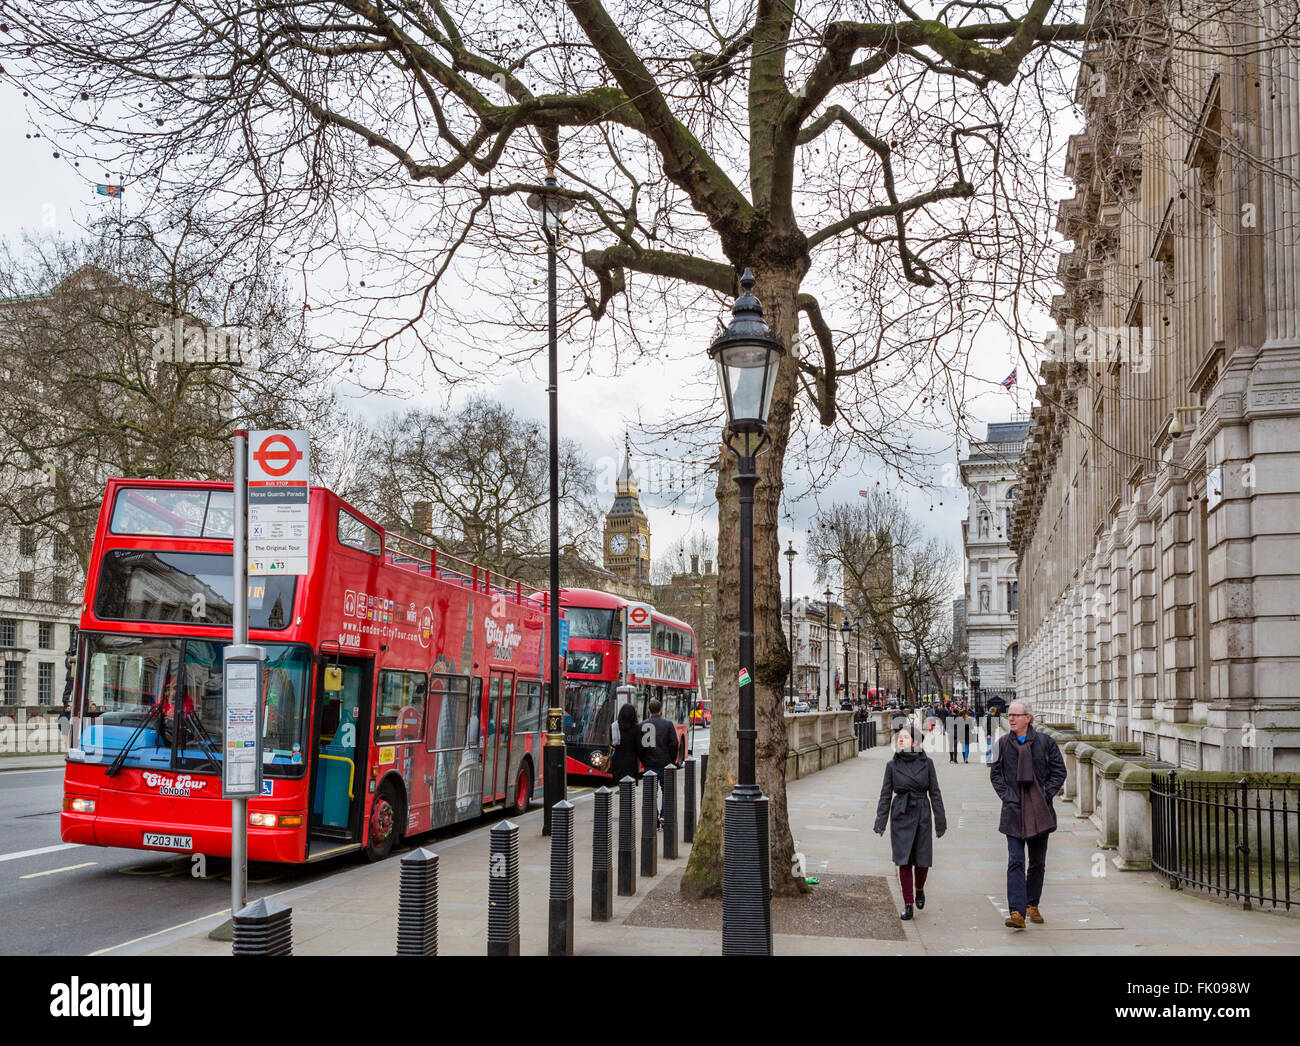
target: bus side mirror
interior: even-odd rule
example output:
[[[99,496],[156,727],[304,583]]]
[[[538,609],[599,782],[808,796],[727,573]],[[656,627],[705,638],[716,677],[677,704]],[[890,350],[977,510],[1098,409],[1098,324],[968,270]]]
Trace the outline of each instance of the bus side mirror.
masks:
[[[342,687],[342,671],[341,666],[335,665],[326,666],[324,674],[324,687],[327,692],[334,693],[341,691]]]

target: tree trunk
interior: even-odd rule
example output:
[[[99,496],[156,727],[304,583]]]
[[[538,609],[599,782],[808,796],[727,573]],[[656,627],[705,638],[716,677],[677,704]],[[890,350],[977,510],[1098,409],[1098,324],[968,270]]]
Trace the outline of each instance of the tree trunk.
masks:
[[[794,877],[794,845],[789,826],[785,787],[785,770],[788,745],[784,719],[784,688],[790,671],[790,656],[782,621],[778,523],[784,459],[797,384],[794,361],[788,354],[781,363],[769,418],[771,445],[758,459],[759,482],[754,495],[754,600],[755,664],[747,666],[755,681],[756,780],[770,804],[771,884],[774,895],[787,896],[808,892],[803,879]],[[716,493],[718,504],[718,574],[716,666],[708,778],[698,827],[681,889],[684,897],[721,896],[724,801],[735,785],[738,767],[739,575],[739,506],[735,456],[724,448],[720,453]],[[762,303],[765,318],[785,346],[790,347],[797,324],[796,299],[802,270],[789,266],[765,265],[755,259],[756,293]]]

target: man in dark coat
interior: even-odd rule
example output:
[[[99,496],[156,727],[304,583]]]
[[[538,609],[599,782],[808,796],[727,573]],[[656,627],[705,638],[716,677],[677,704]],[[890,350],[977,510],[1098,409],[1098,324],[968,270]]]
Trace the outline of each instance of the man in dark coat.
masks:
[[[898,730],[896,755],[886,765],[874,829],[878,835],[883,835],[887,820],[890,828],[892,857],[899,870],[900,884],[905,906],[900,918],[908,921],[912,918],[913,903],[922,910],[925,905],[924,885],[932,862],[931,811],[935,833],[941,838],[946,830],[946,817],[933,763],[918,746],[914,746],[911,726],[904,725]]]
[[[1027,702],[1016,700],[1008,708],[1009,732],[998,743],[990,773],[992,786],[1003,803],[998,831],[1007,836],[1008,850],[1007,890],[1009,914],[1005,922],[1008,927],[1024,929],[1026,916],[1036,924],[1044,921],[1038,908],[1044,879],[1048,836],[1058,826],[1051,801],[1066,780],[1066,768],[1058,746],[1051,737],[1033,730],[1031,710]],[[1026,873],[1026,848],[1028,852],[1028,869]]]
[[[648,705],[650,716],[641,723],[643,753],[642,761],[646,768],[653,771],[659,779],[660,789],[660,808],[659,826],[662,827],[662,790],[665,766],[678,763],[678,739],[675,725],[661,715],[662,703],[658,698],[652,698]]]

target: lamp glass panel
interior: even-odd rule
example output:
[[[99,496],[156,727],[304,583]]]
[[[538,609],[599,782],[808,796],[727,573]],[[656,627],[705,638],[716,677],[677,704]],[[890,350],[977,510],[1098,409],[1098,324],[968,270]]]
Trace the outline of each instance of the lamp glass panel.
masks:
[[[775,375],[776,367],[769,367],[770,349],[760,344],[736,344],[723,349],[719,354],[724,389],[729,391],[730,421],[751,420],[765,422]]]

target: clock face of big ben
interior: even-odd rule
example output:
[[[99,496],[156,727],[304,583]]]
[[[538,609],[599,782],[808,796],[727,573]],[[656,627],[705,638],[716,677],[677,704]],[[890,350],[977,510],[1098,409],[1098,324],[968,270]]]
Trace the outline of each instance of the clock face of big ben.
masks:
[[[621,555],[625,554],[628,548],[628,539],[626,534],[614,534],[610,539],[609,544],[610,552],[614,555]]]

